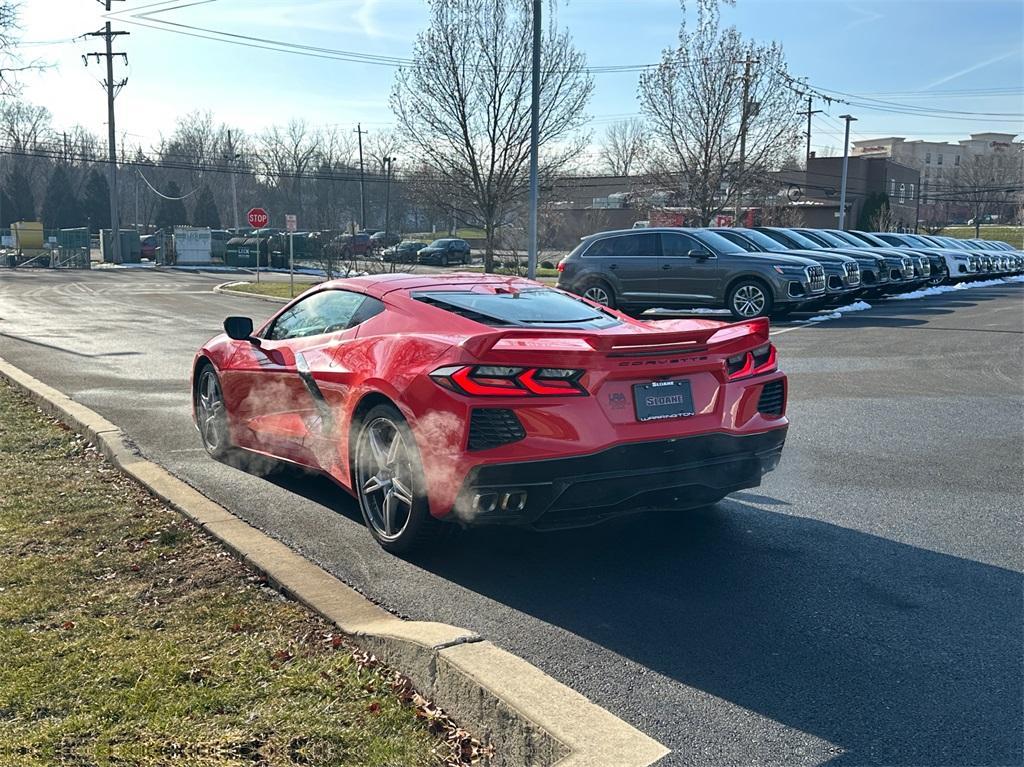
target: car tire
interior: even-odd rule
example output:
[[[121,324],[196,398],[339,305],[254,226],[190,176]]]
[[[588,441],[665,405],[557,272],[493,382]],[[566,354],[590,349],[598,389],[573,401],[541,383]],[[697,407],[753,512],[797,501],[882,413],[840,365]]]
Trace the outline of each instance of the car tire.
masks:
[[[232,454],[234,446],[231,442],[228,415],[219,378],[213,365],[208,363],[200,367],[195,395],[195,403],[196,421],[204,447],[210,456],[218,460],[225,460]]]
[[[448,254],[444,252],[439,258],[439,265],[442,267],[448,267],[449,263]]]
[[[770,289],[762,281],[754,279],[741,279],[732,286],[727,297],[727,307],[735,318],[742,320],[768,316],[773,312],[773,302]]]
[[[431,516],[425,488],[425,480],[418,449],[409,425],[394,405],[382,404],[373,407],[354,424],[355,436],[352,458],[352,484],[366,526],[379,545],[390,553],[405,554],[434,545],[454,527]]]
[[[614,290],[606,281],[596,278],[589,278],[580,285],[579,295],[611,309],[617,308],[617,301]]]

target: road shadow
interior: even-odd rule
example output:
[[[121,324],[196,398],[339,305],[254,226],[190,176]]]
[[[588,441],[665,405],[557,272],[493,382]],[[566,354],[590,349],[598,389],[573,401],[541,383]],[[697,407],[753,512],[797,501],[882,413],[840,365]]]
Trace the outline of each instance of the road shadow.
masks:
[[[415,557],[414,564],[459,585],[584,638],[657,672],[843,748],[830,767],[873,765],[972,765],[992,767],[1022,763],[1024,580],[1019,573],[782,512],[790,503],[755,490],[737,493],[713,508],[681,513],[645,513],[582,530],[542,533],[513,528],[484,528],[462,531],[440,551]],[[357,504],[326,477],[280,468],[266,476],[272,483],[362,523]]]
[[[1022,576],[1015,572],[728,500],[711,509],[681,514],[650,514],[576,532],[536,534],[527,531],[483,529],[464,533],[456,552],[418,561],[420,566],[490,598],[570,631],[666,676],[833,743],[845,750],[830,765],[1007,765],[1021,762],[1022,680]]]

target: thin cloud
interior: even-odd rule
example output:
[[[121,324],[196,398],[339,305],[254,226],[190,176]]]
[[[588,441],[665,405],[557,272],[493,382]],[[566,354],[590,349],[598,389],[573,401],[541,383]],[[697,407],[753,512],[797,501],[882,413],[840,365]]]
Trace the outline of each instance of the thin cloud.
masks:
[[[1016,50],[1011,50],[998,55],[943,77],[925,86],[923,90],[929,90],[996,63],[1012,57],[1019,52]]]
[[[851,5],[849,8],[856,13],[860,14],[861,18],[856,19],[848,24],[843,31],[847,31],[854,28],[877,21],[884,19],[884,15],[876,11],[870,10],[860,7]]]

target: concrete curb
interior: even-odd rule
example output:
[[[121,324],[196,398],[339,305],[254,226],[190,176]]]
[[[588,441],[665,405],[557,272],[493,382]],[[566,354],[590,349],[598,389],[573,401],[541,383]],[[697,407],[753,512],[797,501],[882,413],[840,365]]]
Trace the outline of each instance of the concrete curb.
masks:
[[[232,281],[219,284],[213,287],[213,292],[221,294],[251,298],[276,303],[283,304],[288,303],[291,299],[263,295],[230,289],[230,285],[238,284],[239,281]]]
[[[668,754],[668,749],[532,665],[467,630],[438,623],[400,620],[277,540],[241,520],[162,467],[144,458],[122,430],[100,415],[0,358],[0,376],[19,388],[47,412],[90,438],[108,459],[147,490],[195,522],[272,582],[278,589],[333,622],[358,645],[409,677],[417,688],[482,741],[496,746],[495,767],[555,765],[559,767],[647,767]]]

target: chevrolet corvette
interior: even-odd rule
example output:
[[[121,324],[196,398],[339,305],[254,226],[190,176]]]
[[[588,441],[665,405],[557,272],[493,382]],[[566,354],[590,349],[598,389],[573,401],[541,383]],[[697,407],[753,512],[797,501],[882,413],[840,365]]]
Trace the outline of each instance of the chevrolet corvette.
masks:
[[[778,464],[787,431],[787,383],[763,318],[731,324],[707,319],[645,321],[526,279],[475,274],[431,275],[392,274],[328,281],[295,298],[257,329],[248,317],[228,317],[221,333],[197,351],[192,372],[193,417],[207,452],[222,460],[236,453],[253,453],[323,473],[357,498],[366,527],[383,548],[400,554],[428,545],[452,525],[519,524],[545,530],[585,525],[643,509],[688,509],[712,504],[734,491],[755,486]]]

